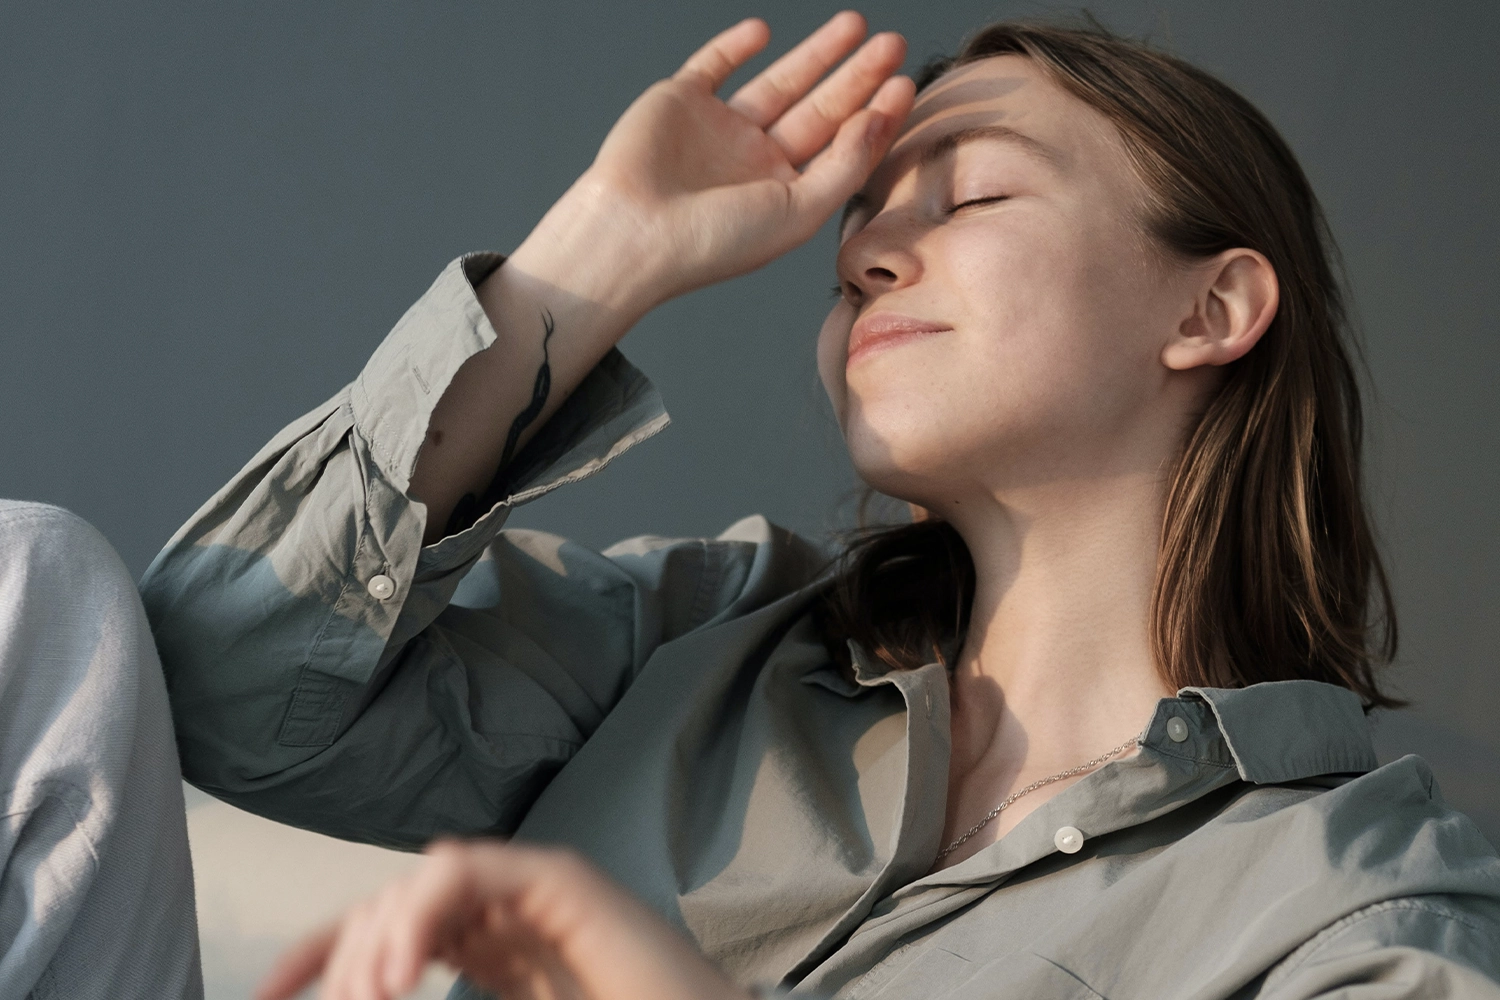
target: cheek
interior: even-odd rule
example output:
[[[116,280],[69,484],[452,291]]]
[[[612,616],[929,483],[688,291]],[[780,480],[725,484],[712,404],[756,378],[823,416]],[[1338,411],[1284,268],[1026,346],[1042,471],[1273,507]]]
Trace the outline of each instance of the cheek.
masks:
[[[922,287],[910,290],[914,311],[953,323],[956,331],[862,362],[853,373],[853,385],[844,390],[842,351],[838,358],[841,422],[857,465],[867,477],[897,470],[955,473],[1071,445],[1069,441],[1105,439],[1131,424],[1154,384],[1149,370],[1157,366],[1149,321],[1142,311],[1152,295],[1137,268],[1137,256],[1099,229],[1079,233],[1041,219],[1036,226],[1008,228],[1001,240],[976,228],[932,246]],[[838,347],[846,345],[848,326],[842,327]]]
[[[957,256],[956,286],[965,290],[967,318],[979,336],[968,339],[975,367],[990,385],[1006,387],[1011,398],[1045,409],[1048,405],[1106,407],[1121,389],[1140,381],[1143,363],[1155,360],[1151,286],[1132,241],[1105,229],[1063,226],[1026,232],[1023,238],[983,254],[977,245],[972,253]]]
[[[855,316],[855,310],[846,302],[840,301],[830,312],[822,325],[817,342],[817,364],[819,375],[841,429],[847,427],[848,393],[845,374],[848,340]]]

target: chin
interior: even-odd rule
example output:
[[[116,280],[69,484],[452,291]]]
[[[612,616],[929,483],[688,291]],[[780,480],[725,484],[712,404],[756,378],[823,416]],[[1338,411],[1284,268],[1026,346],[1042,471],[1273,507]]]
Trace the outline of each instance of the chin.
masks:
[[[867,425],[854,422],[845,434],[852,466],[863,481],[878,492],[904,501],[921,504],[935,496],[949,493],[961,481],[972,480],[981,463],[974,461],[953,440],[930,433],[899,434],[877,433]]]

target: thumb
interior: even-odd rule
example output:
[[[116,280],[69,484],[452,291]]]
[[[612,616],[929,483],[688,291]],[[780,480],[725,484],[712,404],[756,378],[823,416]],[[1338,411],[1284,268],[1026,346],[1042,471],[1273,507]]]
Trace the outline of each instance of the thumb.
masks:
[[[255,995],[256,1000],[289,1000],[321,975],[337,940],[341,924],[336,922],[306,938],[280,957],[275,966],[259,986]]]

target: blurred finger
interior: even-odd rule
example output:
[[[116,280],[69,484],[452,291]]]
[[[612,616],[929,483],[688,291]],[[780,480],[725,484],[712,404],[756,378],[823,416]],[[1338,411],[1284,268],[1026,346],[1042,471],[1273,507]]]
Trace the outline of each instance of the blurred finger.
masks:
[[[846,120],[863,108],[905,60],[906,42],[899,34],[888,32],[874,36],[830,76],[791,108],[768,129],[768,135],[781,146],[791,163],[798,165],[808,160],[827,144]]]
[[[738,68],[766,46],[770,37],[769,27],[760,18],[749,18],[717,35],[691,56],[674,75],[674,79],[701,82],[710,93],[717,91]]]
[[[317,979],[324,969],[338,936],[340,923],[335,922],[305,938],[280,956],[270,972],[264,977],[255,994],[256,1000],[289,1000]]]
[[[480,926],[483,921],[483,913],[468,886],[466,858],[460,846],[438,844],[429,848],[427,861],[410,884],[400,911],[393,916],[384,959],[384,978],[388,989],[397,994],[411,990],[427,963],[441,954],[443,940],[465,932],[468,925]]]
[[[853,11],[843,11],[832,18],[736,92],[727,102],[730,107],[744,115],[761,128],[767,127],[807,93],[822,77],[859,44],[867,32],[864,17]]]
[[[352,1000],[360,995],[355,990],[360,970],[359,959],[368,939],[368,932],[372,904],[367,902],[353,909],[344,919],[338,937],[323,973],[318,994],[319,1000]]]
[[[387,974],[388,957],[413,893],[414,876],[407,876],[392,883],[375,898],[354,955],[352,993],[360,1000],[385,1000],[402,992],[389,986]]]

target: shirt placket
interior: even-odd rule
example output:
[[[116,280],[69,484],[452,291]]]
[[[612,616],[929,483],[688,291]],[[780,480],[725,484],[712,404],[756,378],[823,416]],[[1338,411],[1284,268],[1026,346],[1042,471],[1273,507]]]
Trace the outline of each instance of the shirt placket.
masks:
[[[936,662],[915,670],[873,672],[862,658],[855,659],[855,681],[862,688],[891,683],[901,694],[906,704],[906,765],[900,817],[890,861],[857,901],[783,978],[783,986],[793,986],[866,919],[876,902],[927,872],[940,844],[946,796],[950,747],[949,690],[946,669]]]

